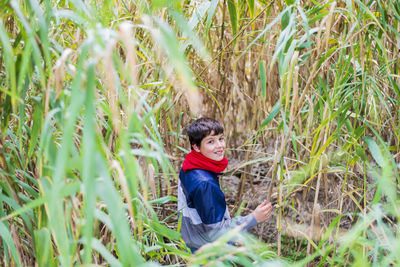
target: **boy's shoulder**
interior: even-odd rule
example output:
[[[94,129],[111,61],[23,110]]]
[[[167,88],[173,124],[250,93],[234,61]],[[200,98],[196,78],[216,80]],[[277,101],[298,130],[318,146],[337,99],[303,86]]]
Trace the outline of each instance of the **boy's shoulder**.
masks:
[[[217,180],[216,182],[217,177],[218,176],[214,173],[210,171],[199,169],[194,169],[190,170],[185,171],[181,170],[179,177],[180,176],[181,182],[185,185],[183,186],[188,187],[192,188],[205,183],[209,183],[213,184],[218,185]]]
[[[202,181],[215,180],[216,177],[217,179],[217,174],[211,171],[209,171],[201,169],[192,169],[186,171],[186,172],[182,170],[181,169],[180,176],[183,176],[185,178],[196,179],[194,180]]]

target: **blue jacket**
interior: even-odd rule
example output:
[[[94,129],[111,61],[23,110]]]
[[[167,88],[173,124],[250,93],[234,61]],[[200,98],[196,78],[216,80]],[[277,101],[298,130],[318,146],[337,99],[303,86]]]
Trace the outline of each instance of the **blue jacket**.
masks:
[[[183,239],[188,247],[194,248],[198,248],[207,243],[212,242],[229,230],[241,224],[246,224],[244,228],[245,230],[257,224],[253,214],[245,216],[238,216],[233,219],[231,219],[225,200],[224,195],[220,187],[218,179],[218,174],[213,172],[199,169],[185,171],[181,170],[179,175],[178,196],[178,209],[182,216],[181,233]]]

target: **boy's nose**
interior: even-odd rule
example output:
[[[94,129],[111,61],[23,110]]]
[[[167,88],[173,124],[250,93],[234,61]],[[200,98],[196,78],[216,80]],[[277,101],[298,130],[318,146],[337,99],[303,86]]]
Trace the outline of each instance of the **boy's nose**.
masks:
[[[225,145],[225,141],[218,141],[217,143],[218,147],[221,147]]]

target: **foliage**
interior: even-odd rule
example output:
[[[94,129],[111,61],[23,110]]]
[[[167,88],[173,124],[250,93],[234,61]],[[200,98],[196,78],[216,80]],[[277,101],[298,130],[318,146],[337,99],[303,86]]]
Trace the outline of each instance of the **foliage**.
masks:
[[[8,0],[0,2],[0,168],[0,257],[4,266],[69,266],[79,264],[107,264],[115,266],[171,264],[208,265],[228,265],[235,263],[245,266],[264,265],[313,263],[339,265],[399,265],[398,203],[400,122],[400,60],[400,5],[398,1],[237,1],[233,0],[189,1],[154,1]],[[174,223],[177,211],[168,209],[175,201],[176,170],[186,149],[181,126],[201,115],[213,116],[224,122],[232,157],[244,159],[242,181],[250,183],[251,163],[274,158],[262,187],[278,192],[277,224],[278,230],[276,250],[250,236],[242,236],[238,248],[226,244],[239,229],[234,229],[219,240],[203,248],[195,255],[189,254]],[[313,231],[302,235],[308,242],[306,257],[279,259],[287,237],[282,241],[282,219],[293,196],[300,191],[314,199],[311,226],[315,227],[317,214],[336,213],[320,238],[315,238]],[[322,189],[338,198],[331,207],[319,211]],[[352,218],[352,228],[340,236],[342,220]],[[270,139],[276,140],[275,152],[269,156]],[[242,187],[238,191],[238,202],[244,196]],[[329,191],[328,180],[338,189]]]

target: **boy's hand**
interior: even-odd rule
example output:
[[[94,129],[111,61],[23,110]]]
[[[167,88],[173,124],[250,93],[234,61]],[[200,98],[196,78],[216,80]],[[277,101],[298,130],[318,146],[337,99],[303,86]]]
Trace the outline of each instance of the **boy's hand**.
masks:
[[[271,215],[272,211],[272,207],[271,203],[267,203],[267,202],[265,199],[264,202],[258,206],[257,207],[254,211],[253,213],[256,220],[259,223],[263,222],[269,219]]]

